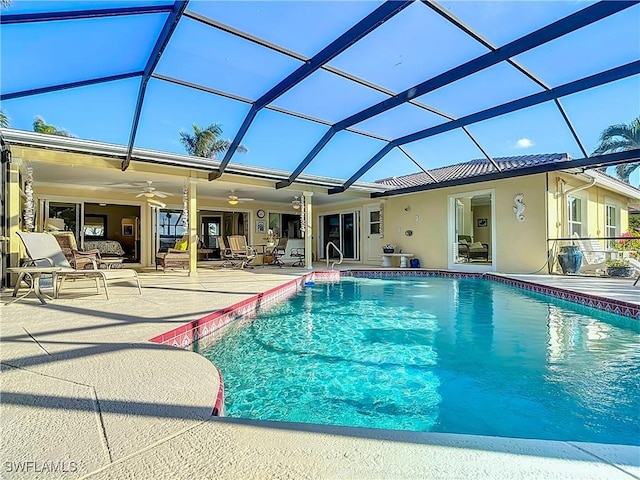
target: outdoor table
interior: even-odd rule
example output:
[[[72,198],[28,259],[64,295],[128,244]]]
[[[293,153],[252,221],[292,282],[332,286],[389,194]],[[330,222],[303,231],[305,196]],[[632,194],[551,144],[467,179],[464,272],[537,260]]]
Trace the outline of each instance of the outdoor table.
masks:
[[[265,264],[264,259],[267,252],[266,253],[266,248],[271,245],[264,243],[266,244],[257,244],[249,245],[256,250],[257,255],[260,255],[261,259],[261,265],[264,266]]]
[[[56,297],[56,282],[55,273],[61,270],[61,267],[41,266],[30,266],[28,267],[13,267],[7,268],[7,272],[18,274],[18,278],[15,285],[12,296],[17,298],[8,303],[10,304],[24,298],[33,291],[42,304],[46,304],[45,295],[52,299]],[[53,289],[54,295],[52,297],[43,293],[40,287],[40,279],[43,274],[53,274]],[[16,296],[19,289],[21,281],[26,279],[29,281],[25,282],[29,285],[29,289],[26,293],[19,297]]]
[[[122,257],[110,257],[112,258],[106,257],[108,258],[102,258],[96,262],[100,263],[100,267],[104,266],[105,269],[114,269],[121,268],[122,264],[123,264],[124,258]]]

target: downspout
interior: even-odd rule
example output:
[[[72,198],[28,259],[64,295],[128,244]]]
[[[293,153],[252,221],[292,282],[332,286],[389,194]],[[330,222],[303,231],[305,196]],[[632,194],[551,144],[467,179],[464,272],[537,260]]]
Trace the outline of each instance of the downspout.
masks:
[[[565,191],[563,187],[566,182],[558,177],[558,181],[563,183],[558,190],[558,192],[556,195],[561,197],[561,206],[563,230],[563,235],[568,235],[568,225],[566,221],[566,199],[568,195],[572,194],[585,189],[589,188],[597,184],[597,178],[592,178],[590,182],[581,186],[575,187]]]
[[[593,186],[597,183],[597,179],[596,178],[592,178],[592,180],[587,184],[577,187],[575,187],[565,192],[562,192],[563,197],[564,196],[589,188]]]

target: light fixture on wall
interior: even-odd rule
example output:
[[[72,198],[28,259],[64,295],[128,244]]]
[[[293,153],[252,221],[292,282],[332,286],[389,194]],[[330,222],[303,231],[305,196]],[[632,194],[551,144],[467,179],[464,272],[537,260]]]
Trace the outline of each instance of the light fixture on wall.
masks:
[[[293,209],[297,210],[301,208],[301,202],[298,196],[295,196],[293,202],[292,200],[292,205]]]

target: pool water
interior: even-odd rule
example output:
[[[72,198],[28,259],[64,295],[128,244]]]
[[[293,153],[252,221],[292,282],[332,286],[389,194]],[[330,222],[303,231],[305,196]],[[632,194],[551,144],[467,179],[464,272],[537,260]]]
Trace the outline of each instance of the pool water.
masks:
[[[224,377],[226,416],[234,417],[419,431],[443,432],[635,445],[640,444],[640,322],[481,279],[457,279],[430,277],[390,279],[347,279],[335,284],[316,284],[286,301],[258,311],[257,317],[236,322],[204,355],[220,369]]]

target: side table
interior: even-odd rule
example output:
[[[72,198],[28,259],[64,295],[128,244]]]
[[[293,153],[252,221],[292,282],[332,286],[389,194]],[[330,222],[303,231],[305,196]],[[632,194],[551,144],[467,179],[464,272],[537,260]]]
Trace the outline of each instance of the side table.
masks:
[[[28,267],[11,267],[6,270],[9,273],[19,274],[12,295],[15,299],[7,304],[10,304],[24,298],[33,292],[43,305],[46,304],[44,296],[46,295],[41,290],[40,285],[40,279],[43,274],[53,274],[53,297],[47,295],[50,299],[55,298],[57,285],[56,272],[60,271],[62,267],[36,266],[32,266]],[[29,287],[28,291],[19,297],[16,296],[20,286],[20,284],[23,280],[27,280]]]
[[[96,261],[100,267],[104,266],[105,269],[114,269],[121,268],[125,257],[108,257],[106,258],[102,258]]]

